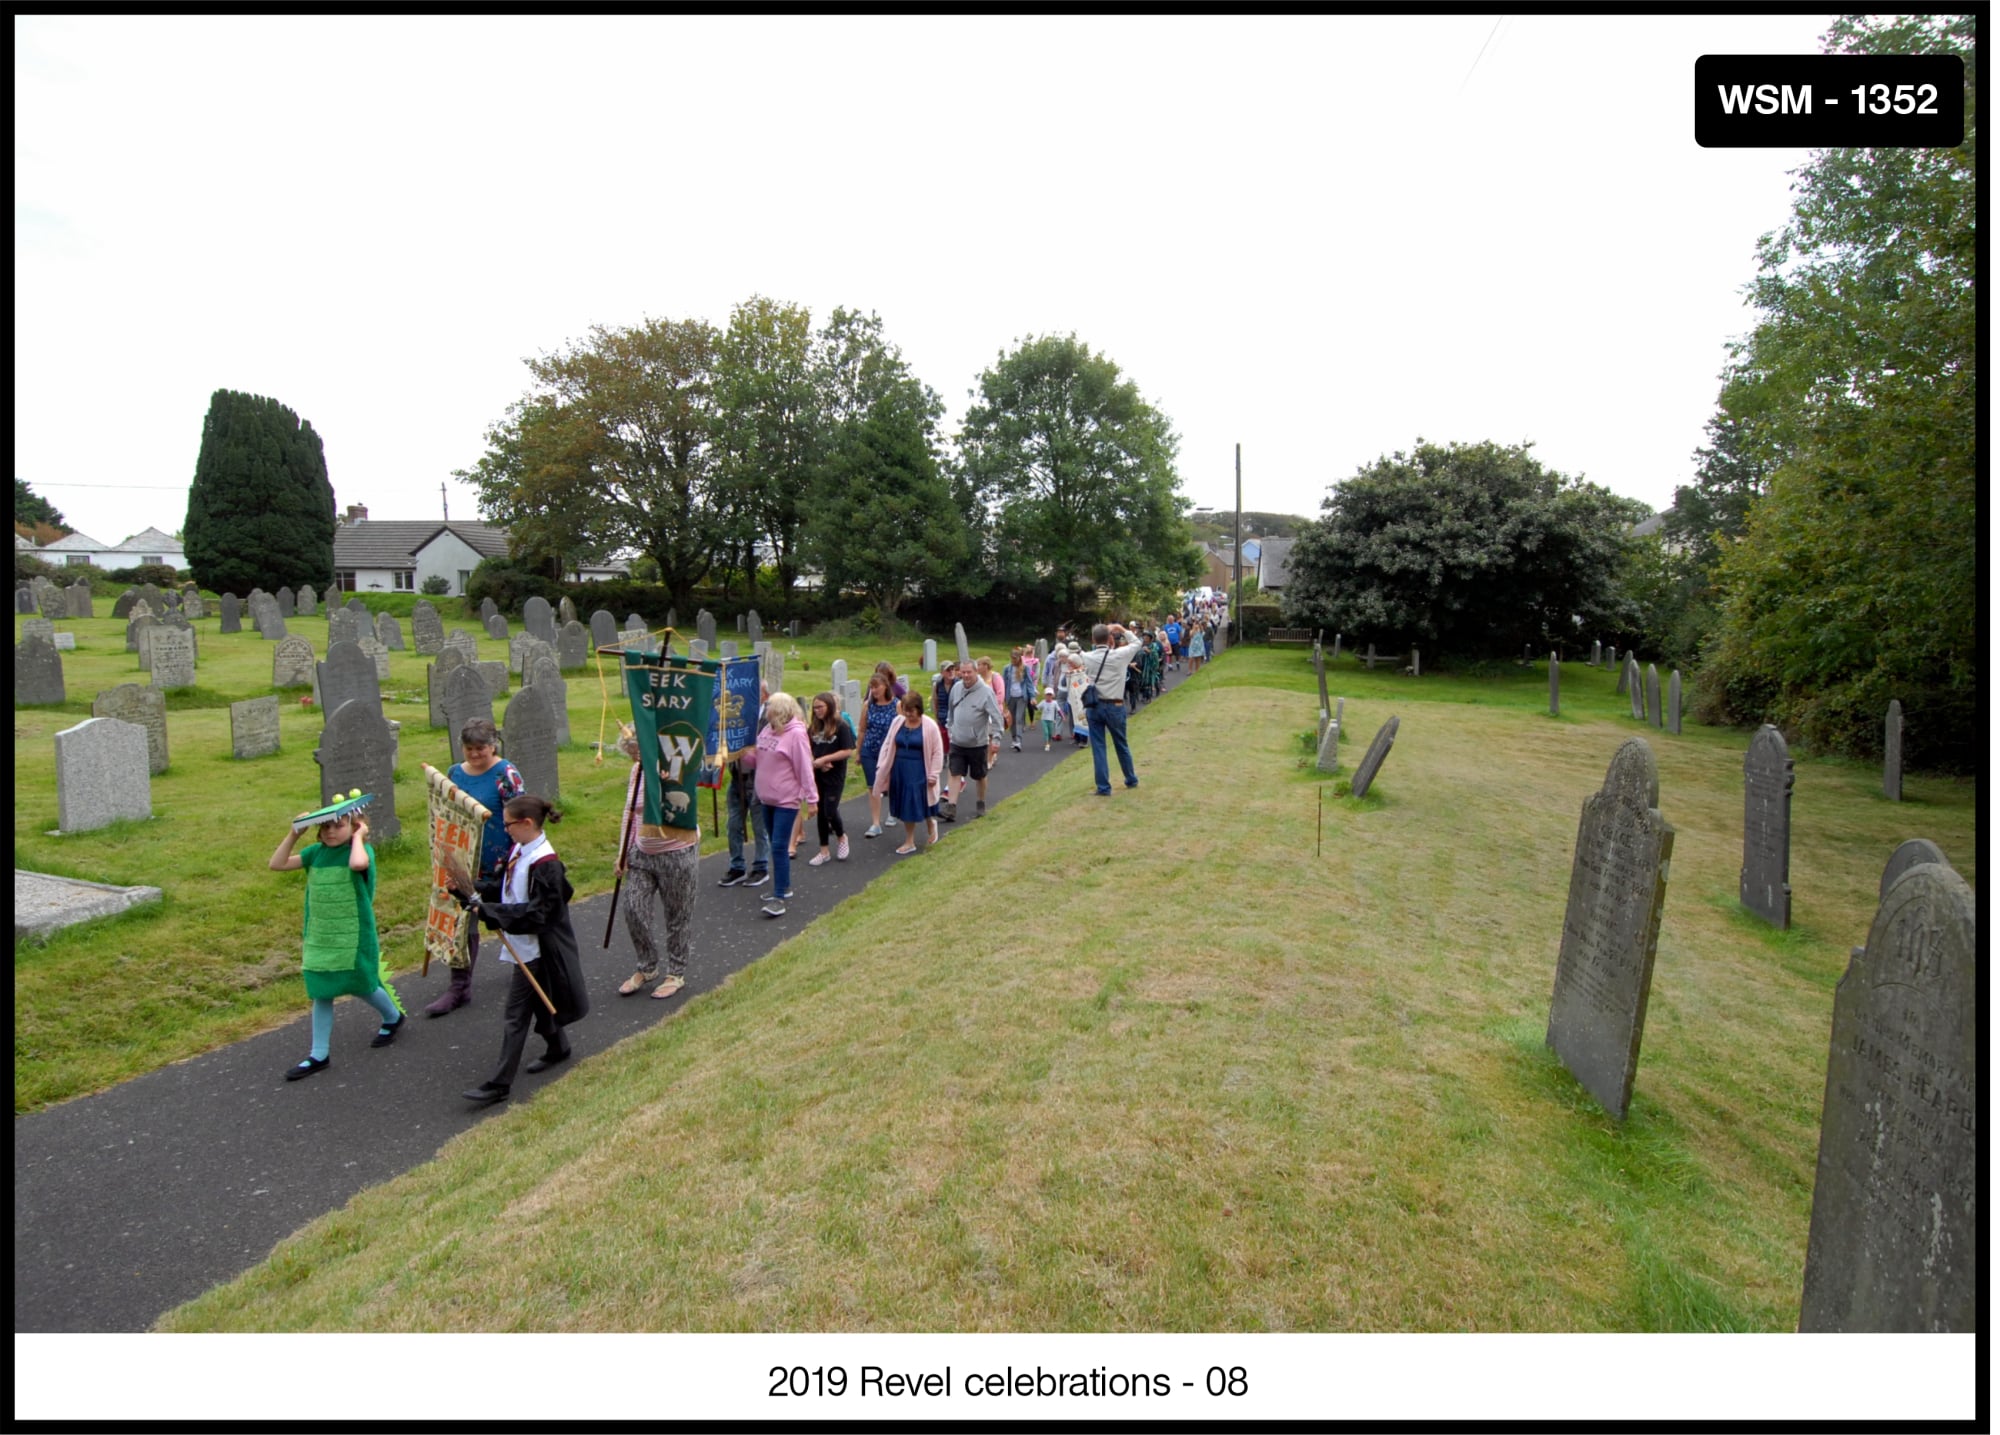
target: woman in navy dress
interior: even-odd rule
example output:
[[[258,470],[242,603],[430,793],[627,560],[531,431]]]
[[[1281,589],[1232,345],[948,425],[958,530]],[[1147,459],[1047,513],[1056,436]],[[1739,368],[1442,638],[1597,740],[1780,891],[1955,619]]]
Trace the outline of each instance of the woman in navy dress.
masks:
[[[894,754],[891,761],[879,763],[873,791],[887,793],[890,813],[908,826],[909,842],[895,850],[900,856],[915,853],[917,831],[926,831],[929,845],[938,841],[936,815],[943,761],[943,737],[935,721],[925,715],[922,695],[912,692],[905,696],[884,740],[884,757]]]

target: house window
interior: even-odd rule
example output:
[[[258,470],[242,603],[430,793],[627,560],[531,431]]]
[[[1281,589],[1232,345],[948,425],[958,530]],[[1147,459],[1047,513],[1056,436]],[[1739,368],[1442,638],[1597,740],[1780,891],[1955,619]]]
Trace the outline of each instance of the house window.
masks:
[[[472,570],[458,570],[458,584],[456,592],[461,596],[468,590]]]
[[[161,555],[142,555],[142,564],[149,565],[164,565],[166,559]]]
[[[77,554],[65,555],[65,566],[90,566],[90,559],[87,555]]]
[[[396,591],[412,591],[414,587],[414,572],[410,570],[399,570],[394,575],[394,586]]]
[[[342,570],[336,572],[336,584],[339,591],[351,593],[356,590],[356,576],[353,570]]]

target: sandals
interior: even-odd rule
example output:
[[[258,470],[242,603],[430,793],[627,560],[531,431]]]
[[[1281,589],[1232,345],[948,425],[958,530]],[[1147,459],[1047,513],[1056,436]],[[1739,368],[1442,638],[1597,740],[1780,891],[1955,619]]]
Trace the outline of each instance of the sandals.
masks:
[[[650,974],[635,973],[624,981],[617,989],[619,996],[629,996],[633,995],[654,981],[655,977]]]
[[[685,986],[685,978],[677,975],[668,975],[650,995],[656,999],[667,999],[679,993]]]
[[[894,849],[895,855],[912,855],[918,850],[914,845]]]

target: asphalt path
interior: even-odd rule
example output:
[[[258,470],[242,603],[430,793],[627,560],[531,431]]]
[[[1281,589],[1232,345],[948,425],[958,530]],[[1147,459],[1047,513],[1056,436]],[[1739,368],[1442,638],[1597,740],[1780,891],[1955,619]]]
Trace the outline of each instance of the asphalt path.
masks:
[[[411,1018],[392,1047],[370,1048],[378,1016],[361,1000],[338,1000],[329,1068],[300,1082],[282,1077],[310,1048],[304,998],[296,1022],[16,1120],[15,1303],[17,1333],[146,1331],[162,1313],[261,1262],[281,1239],[361,1192],[431,1159],[445,1142],[514,1102],[534,1099],[595,1053],[678,1012],[686,1001],[768,952],[897,862],[952,862],[954,828],[974,821],[969,799],[934,853],[897,858],[901,828],[866,841],[867,799],[852,796],[841,807],[850,835],[851,859],[810,868],[817,830],[802,840],[786,916],[770,919],[759,910],[772,888],[718,888],[729,858],[725,849],[703,858],[689,985],[669,1001],[616,993],[634,967],[621,916],[608,951],[601,948],[611,901],[609,892],[572,905],[590,997],[589,1015],[568,1029],[576,1058],[539,1075],[518,1074],[508,1104],[474,1108],[458,1094],[485,1079],[497,1057],[506,978],[485,934],[470,1004],[440,1019],[425,1018],[419,1009],[445,986],[444,968],[392,978]],[[1016,754],[1006,744],[989,780],[988,809],[1082,751],[1061,743],[1045,754],[1036,740]],[[1134,757],[1143,781],[1151,764],[1143,740],[1134,740]],[[1112,753],[1113,800],[1130,800]],[[524,1067],[542,1048],[531,1032]]]

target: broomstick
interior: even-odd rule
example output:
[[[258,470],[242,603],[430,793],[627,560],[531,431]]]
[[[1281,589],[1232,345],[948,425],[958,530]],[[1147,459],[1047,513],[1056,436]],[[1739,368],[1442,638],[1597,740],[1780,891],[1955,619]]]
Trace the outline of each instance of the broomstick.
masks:
[[[534,976],[527,963],[521,960],[509,941],[505,932],[496,928],[503,946],[517,969],[528,981],[531,987],[551,1016],[555,1015],[556,1009],[553,1003]],[[470,877],[455,857],[447,858],[445,866],[454,878],[453,890],[457,892],[459,881],[471,886]]]

